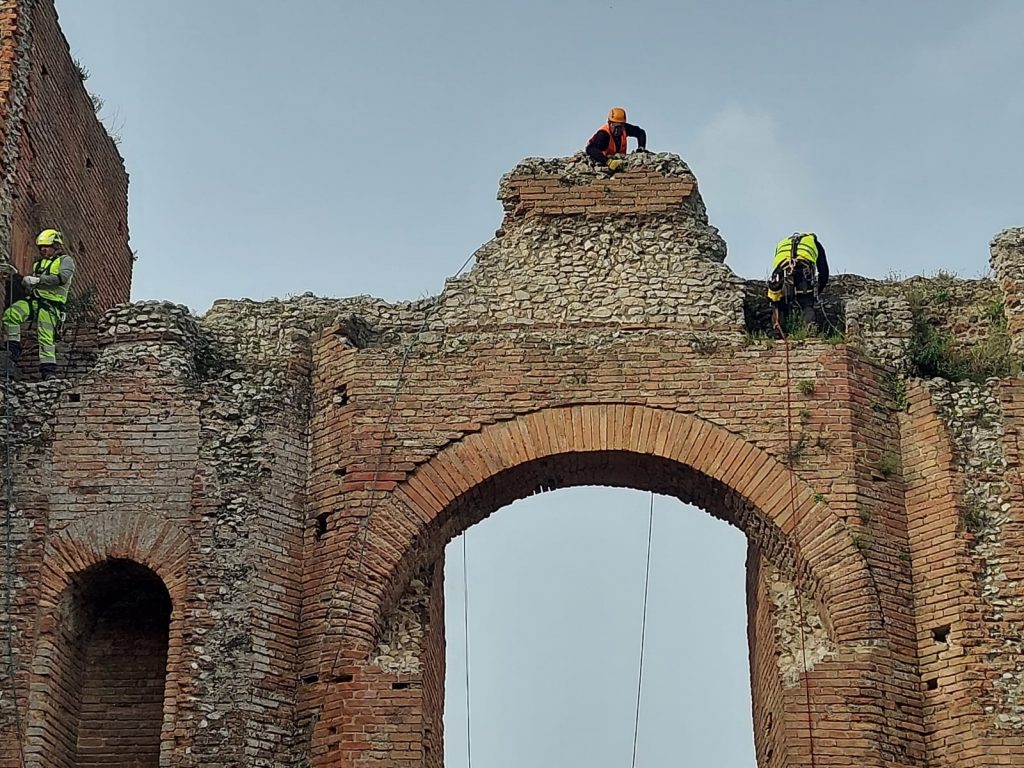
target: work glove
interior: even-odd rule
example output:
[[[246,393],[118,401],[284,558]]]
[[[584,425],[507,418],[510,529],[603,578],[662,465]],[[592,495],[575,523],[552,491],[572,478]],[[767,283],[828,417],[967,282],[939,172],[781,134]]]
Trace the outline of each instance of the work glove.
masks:
[[[617,171],[623,168],[623,161],[616,158],[614,158],[608,161],[607,166],[611,171]]]
[[[27,275],[22,280],[23,287],[27,290],[32,291],[40,282],[40,277],[32,275]]]

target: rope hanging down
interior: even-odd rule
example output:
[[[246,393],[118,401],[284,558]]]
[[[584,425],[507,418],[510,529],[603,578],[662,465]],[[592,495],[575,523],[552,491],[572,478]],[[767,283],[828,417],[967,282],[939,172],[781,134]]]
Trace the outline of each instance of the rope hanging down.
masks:
[[[470,672],[469,625],[468,613],[469,600],[467,543],[468,531],[463,531],[462,539],[464,602],[464,647],[466,706],[466,734],[467,756],[467,768],[471,768],[472,764],[471,721]]]
[[[653,490],[650,494],[650,503],[648,527],[644,589],[638,676],[632,750],[632,768],[636,768],[636,763],[643,671],[649,586],[651,559],[654,503],[654,495]]]
[[[16,569],[14,558],[13,525],[13,514],[16,510],[13,480],[13,424],[14,412],[12,394],[11,360],[4,360],[4,459],[5,513],[4,517],[5,589],[4,609],[6,620],[6,666],[15,723],[15,737],[18,741],[18,753],[19,765],[25,766],[24,745],[22,734],[22,720],[17,696],[16,669],[14,657],[15,633],[16,629],[13,614],[13,593],[15,585]],[[9,275],[6,284],[6,306],[10,306],[13,301],[13,285]]]
[[[354,547],[358,547],[357,564],[352,579],[341,627],[338,634],[339,642],[329,674],[334,677],[340,658],[344,640],[351,617],[355,593],[363,571],[369,527],[373,515],[376,510],[376,503],[382,496],[376,493],[379,474],[384,458],[386,438],[405,377],[405,370],[412,351],[440,304],[439,299],[432,308],[426,311],[421,324],[406,347],[401,358],[394,388],[387,410],[381,434],[381,440],[370,484],[370,507],[359,522],[359,529],[349,543],[341,562],[335,570],[334,578],[328,591],[328,595],[333,595],[340,577],[351,558]],[[473,258],[472,253],[463,263],[453,277],[461,275]],[[330,628],[332,611],[328,608],[326,625]],[[319,645],[321,649],[328,631],[321,633]],[[319,710],[314,719],[314,725],[319,719]]]
[[[804,674],[804,693],[807,722],[810,762],[811,768],[816,768],[816,761],[812,715],[809,673],[807,659],[805,633],[806,618],[802,598],[802,579],[799,557],[800,516],[796,501],[795,472],[793,465],[793,435],[792,380],[790,366],[790,348],[787,336],[782,332],[782,338],[785,354],[786,425],[789,478],[789,491],[791,514],[794,520],[794,533],[793,537],[794,549],[795,596],[798,609],[800,649]]]

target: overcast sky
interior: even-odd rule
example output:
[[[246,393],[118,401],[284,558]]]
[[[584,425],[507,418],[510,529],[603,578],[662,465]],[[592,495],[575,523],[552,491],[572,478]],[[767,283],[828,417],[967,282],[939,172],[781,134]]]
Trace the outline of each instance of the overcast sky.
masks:
[[[133,296],[175,300],[203,313],[217,296],[262,298],[312,290],[337,297],[368,293],[396,301],[431,294],[498,227],[497,178],[523,157],[568,155],[581,147],[615,104],[648,131],[650,149],[679,153],[694,169],[712,221],[726,238],[732,269],[748,277],[765,275],[775,241],[797,228],[819,232],[834,270],[876,276],[948,270],[970,278],[986,272],[989,239],[1004,227],[1024,225],[1024,101],[1022,95],[1024,3],[950,0],[644,2],[561,0],[446,0],[354,3],[347,0],[56,0],[73,53],[92,73],[86,86],[106,100],[102,116],[120,140],[130,175],[131,246],[139,251]],[[469,531],[473,759],[488,768],[623,767],[630,758],[648,495],[584,489],[553,493],[514,505]],[[744,538],[703,513],[662,498],[656,509],[650,628],[638,764],[748,768],[752,765],[743,586]],[[466,765],[460,540],[449,553],[449,768]]]

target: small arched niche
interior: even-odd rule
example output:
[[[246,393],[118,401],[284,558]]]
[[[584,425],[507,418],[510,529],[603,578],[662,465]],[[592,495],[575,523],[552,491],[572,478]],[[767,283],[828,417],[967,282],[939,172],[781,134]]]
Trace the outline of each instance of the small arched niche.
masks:
[[[151,570],[129,559],[110,559],[74,574],[59,603],[55,658],[51,662],[49,693],[51,765],[78,768],[101,766],[108,768],[157,768],[159,761],[171,609],[171,598],[162,580]]]

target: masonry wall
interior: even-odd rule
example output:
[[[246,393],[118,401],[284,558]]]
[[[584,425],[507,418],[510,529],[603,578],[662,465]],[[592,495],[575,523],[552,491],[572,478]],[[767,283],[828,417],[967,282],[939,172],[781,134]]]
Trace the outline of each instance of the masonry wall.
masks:
[[[757,765],[761,768],[782,768],[790,764],[785,720],[777,721],[778,713],[784,710],[783,682],[779,673],[778,659],[781,655],[777,643],[777,628],[771,596],[771,583],[770,566],[759,553],[755,544],[748,548],[747,565],[747,596],[748,634],[754,742]]]
[[[34,240],[40,229],[52,227],[63,231],[67,249],[75,256],[78,267],[74,292],[79,296],[95,290],[94,308],[86,322],[91,326],[104,310],[129,299],[134,258],[128,244],[127,199],[128,177],[117,146],[98,118],[60,27],[52,0],[5,0],[0,18],[4,54],[0,60],[0,118],[3,132],[3,176],[0,180],[0,250],[26,275],[36,255]]]
[[[669,493],[742,530],[749,541],[748,600],[754,727],[759,766],[1022,766],[1021,575],[1020,386],[1010,371],[975,383],[916,377],[923,321],[968,350],[993,336],[1018,345],[1019,312],[1008,291],[1024,262],[1010,233],[994,242],[995,278],[978,284],[943,280],[888,285],[852,280],[836,297],[844,335],[781,343],[757,335],[749,287],[724,264],[724,244],[708,220],[693,173],[674,155],[642,155],[615,177],[576,158],[523,162],[499,186],[506,217],[469,272],[451,279],[437,298],[397,305],[369,298],[221,302],[198,320],[180,306],[153,302],[114,308],[96,326],[98,353],[70,383],[18,383],[4,394],[14,413],[13,591],[13,680],[3,666],[0,706],[0,766],[81,765],[117,742],[144,763],[165,766],[439,766],[443,757],[443,549],[454,536],[519,497],[561,487],[598,483]],[[111,649],[147,623],[119,627],[110,614],[83,612],[83,578],[116,561],[146,570],[171,599],[166,631],[147,631],[123,669],[148,682],[144,702],[116,680]],[[112,713],[130,705],[160,727],[134,732],[96,706],[109,697]],[[148,586],[127,580],[121,605],[141,612]],[[977,322],[945,324],[935,306],[952,300]]]

